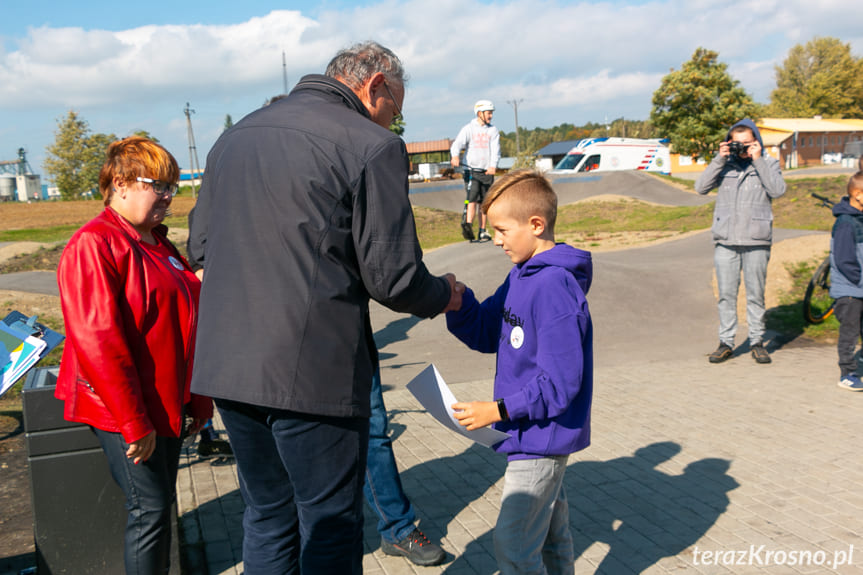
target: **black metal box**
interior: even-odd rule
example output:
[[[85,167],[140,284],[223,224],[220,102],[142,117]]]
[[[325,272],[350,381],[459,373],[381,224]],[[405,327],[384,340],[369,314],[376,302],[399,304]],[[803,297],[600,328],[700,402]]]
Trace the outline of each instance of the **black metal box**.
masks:
[[[22,390],[22,403],[30,479],[38,575],[116,575],[124,572],[123,550],[126,519],[125,498],[123,492],[111,477],[106,458],[95,435],[88,426],[63,420],[63,403],[54,397],[58,367],[34,368],[28,375]],[[180,573],[175,521],[173,525],[172,574]]]

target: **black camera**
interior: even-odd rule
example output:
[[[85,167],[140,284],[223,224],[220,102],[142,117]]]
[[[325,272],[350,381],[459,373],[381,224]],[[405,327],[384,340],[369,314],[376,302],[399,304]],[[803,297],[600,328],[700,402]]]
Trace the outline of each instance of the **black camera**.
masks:
[[[729,141],[728,147],[730,154],[740,157],[742,154],[746,153],[749,146],[738,141]]]

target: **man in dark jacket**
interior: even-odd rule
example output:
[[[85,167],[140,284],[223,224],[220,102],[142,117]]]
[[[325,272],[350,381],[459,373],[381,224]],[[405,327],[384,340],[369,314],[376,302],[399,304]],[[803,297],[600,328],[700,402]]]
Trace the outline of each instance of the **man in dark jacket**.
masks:
[[[453,276],[434,277],[423,264],[408,196],[407,155],[403,140],[387,129],[403,102],[405,75],[401,62],[391,51],[373,42],[344,49],[330,62],[325,75],[306,75],[288,96],[248,115],[220,137],[210,152],[198,204],[190,216],[189,258],[205,268],[192,389],[215,399],[235,453],[244,502],[244,567],[246,573],[360,573],[362,557],[362,492],[368,442],[368,418],[374,354],[368,306],[370,297],[394,310],[427,318],[459,306],[461,294]]]

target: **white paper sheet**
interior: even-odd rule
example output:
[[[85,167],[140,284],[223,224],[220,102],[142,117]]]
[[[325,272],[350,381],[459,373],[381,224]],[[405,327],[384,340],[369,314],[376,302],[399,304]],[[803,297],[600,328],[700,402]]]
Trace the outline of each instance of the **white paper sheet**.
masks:
[[[422,405],[436,420],[449,429],[474,441],[486,446],[491,447],[510,437],[509,434],[487,427],[472,431],[467,431],[454,417],[451,405],[458,402],[434,365],[431,364],[407,384],[407,388]]]

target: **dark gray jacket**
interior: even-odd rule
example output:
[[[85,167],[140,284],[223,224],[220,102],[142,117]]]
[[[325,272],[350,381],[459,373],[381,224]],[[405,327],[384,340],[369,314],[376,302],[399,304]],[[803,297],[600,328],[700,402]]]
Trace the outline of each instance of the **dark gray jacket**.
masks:
[[[189,260],[205,268],[192,389],[203,395],[312,414],[346,417],[368,416],[373,350],[368,304],[370,297],[396,311],[429,317],[441,312],[451,297],[448,281],[431,275],[423,263],[408,195],[406,148],[401,138],[372,122],[363,104],[347,86],[325,76],[305,76],[287,97],[248,115],[220,137],[209,154],[199,199],[190,217]]]
[[[713,189],[717,189],[712,230],[715,244],[730,246],[770,246],[772,242],[772,227],[773,221],[772,200],[785,194],[786,186],[782,176],[779,162],[764,151],[758,160],[742,161],[736,158],[716,155],[695,183],[695,190],[700,194],[705,194]],[[755,137],[762,143],[760,132],[752,120],[744,119],[733,126],[743,125],[751,129]],[[730,140],[732,134],[730,129],[725,140]]]

